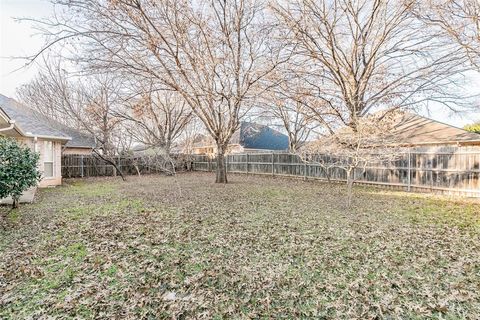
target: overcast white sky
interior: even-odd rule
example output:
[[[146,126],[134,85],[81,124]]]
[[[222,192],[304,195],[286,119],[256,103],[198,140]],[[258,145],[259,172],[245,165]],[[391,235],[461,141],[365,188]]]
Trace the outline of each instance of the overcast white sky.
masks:
[[[16,97],[16,88],[32,79],[36,72],[36,67],[21,68],[26,62],[22,60],[13,59],[9,58],[30,55],[36,52],[43,45],[43,40],[39,35],[35,35],[35,31],[28,22],[16,22],[13,18],[24,17],[35,18],[37,19],[49,16],[53,10],[52,6],[48,0],[0,0],[0,93],[7,96],[14,98]],[[441,108],[434,108],[430,109],[430,114],[424,113],[424,115],[429,116],[437,120],[460,127],[466,124],[480,120],[480,106],[478,106],[478,112],[459,116],[453,115],[449,112]],[[480,92],[480,75],[467,84],[465,88],[466,92]]]
[[[13,18],[24,17],[31,17],[35,18],[48,17],[52,10],[50,2],[42,0],[0,0],[0,93],[10,97],[15,97],[15,91],[16,87],[29,81],[35,75],[36,71],[35,67],[25,68],[21,68],[26,62],[23,60],[19,60],[11,59],[10,57],[26,56],[32,54],[42,46],[43,40],[39,35],[35,36],[35,31],[28,22],[16,22]],[[21,70],[13,72],[20,68]]]

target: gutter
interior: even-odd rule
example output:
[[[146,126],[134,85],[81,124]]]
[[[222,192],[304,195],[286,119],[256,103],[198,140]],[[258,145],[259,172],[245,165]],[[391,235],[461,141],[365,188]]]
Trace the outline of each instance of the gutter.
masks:
[[[15,125],[15,121],[13,120],[9,120],[10,126],[5,128],[0,128],[0,132],[8,131],[14,129],[22,136],[29,138],[32,138],[37,139],[37,138],[53,140],[69,141],[73,139],[70,137],[60,137],[56,136],[40,135],[35,135],[30,132],[28,132],[24,133],[19,127]]]
[[[0,129],[0,132],[11,130],[14,129],[12,130],[18,131],[16,132],[22,136],[27,136],[25,133],[19,126],[16,122],[16,121],[9,118],[8,122],[10,125],[9,127]],[[0,110],[1,112],[1,107]]]
[[[11,125],[8,127],[4,128],[0,128],[0,132],[7,131],[14,129],[15,125],[15,121],[14,120],[10,120],[7,122]]]
[[[451,141],[431,142],[424,142],[416,143],[408,142],[402,143],[388,144],[385,145],[389,146],[405,146],[409,147],[420,146],[444,145],[454,145],[458,146],[463,145],[473,145],[480,144],[480,140],[467,140],[463,141]]]
[[[60,137],[56,136],[40,135],[35,135],[30,132],[26,132],[24,135],[25,137],[36,138],[46,139],[53,140],[58,140],[69,141],[73,139],[70,137]]]

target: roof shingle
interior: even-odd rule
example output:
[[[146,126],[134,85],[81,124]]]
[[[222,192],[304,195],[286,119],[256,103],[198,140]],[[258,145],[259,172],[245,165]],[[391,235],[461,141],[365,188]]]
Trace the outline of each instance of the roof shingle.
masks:
[[[395,136],[395,140],[400,144],[417,145],[450,144],[468,144],[475,143],[480,144],[480,134],[473,133],[435,120],[411,113],[405,112],[401,119],[392,131]]]
[[[12,99],[0,94],[0,109],[7,114],[9,118],[16,121],[16,123],[24,133],[30,136],[35,136],[60,140],[67,141],[66,146],[69,147],[77,147],[92,148],[96,145],[94,139],[89,135],[63,125]]]
[[[284,134],[265,125],[261,124],[243,121],[241,122],[240,127],[232,136],[230,140],[230,144],[238,144],[247,149],[272,150],[288,150],[288,137]],[[196,142],[194,147],[200,147],[214,144],[213,139],[206,135],[202,140]]]

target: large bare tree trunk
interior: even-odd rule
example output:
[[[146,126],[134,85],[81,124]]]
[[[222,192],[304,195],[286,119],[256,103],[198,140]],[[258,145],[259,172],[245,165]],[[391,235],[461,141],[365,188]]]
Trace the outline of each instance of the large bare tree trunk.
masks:
[[[289,136],[289,144],[288,151],[293,154],[297,153],[298,150],[301,142],[294,138]]]
[[[216,171],[216,178],[215,182],[218,183],[227,183],[227,175],[225,159],[225,152],[226,148],[222,145],[218,145],[217,147],[216,164],[217,164]]]

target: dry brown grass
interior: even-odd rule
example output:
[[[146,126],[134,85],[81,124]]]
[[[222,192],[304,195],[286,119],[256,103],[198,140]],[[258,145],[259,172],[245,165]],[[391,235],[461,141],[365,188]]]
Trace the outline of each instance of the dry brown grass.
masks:
[[[9,215],[5,229],[0,233],[0,317],[8,319],[43,318],[129,319],[184,318],[400,318],[477,319],[480,312],[480,211],[478,203],[367,188],[357,188],[354,206],[349,211],[343,206],[344,186],[251,176],[231,176],[231,185],[215,185],[211,174],[192,173],[169,177],[153,176],[129,179],[126,183],[111,179],[72,180],[64,187],[40,191],[38,203],[24,206]]]

